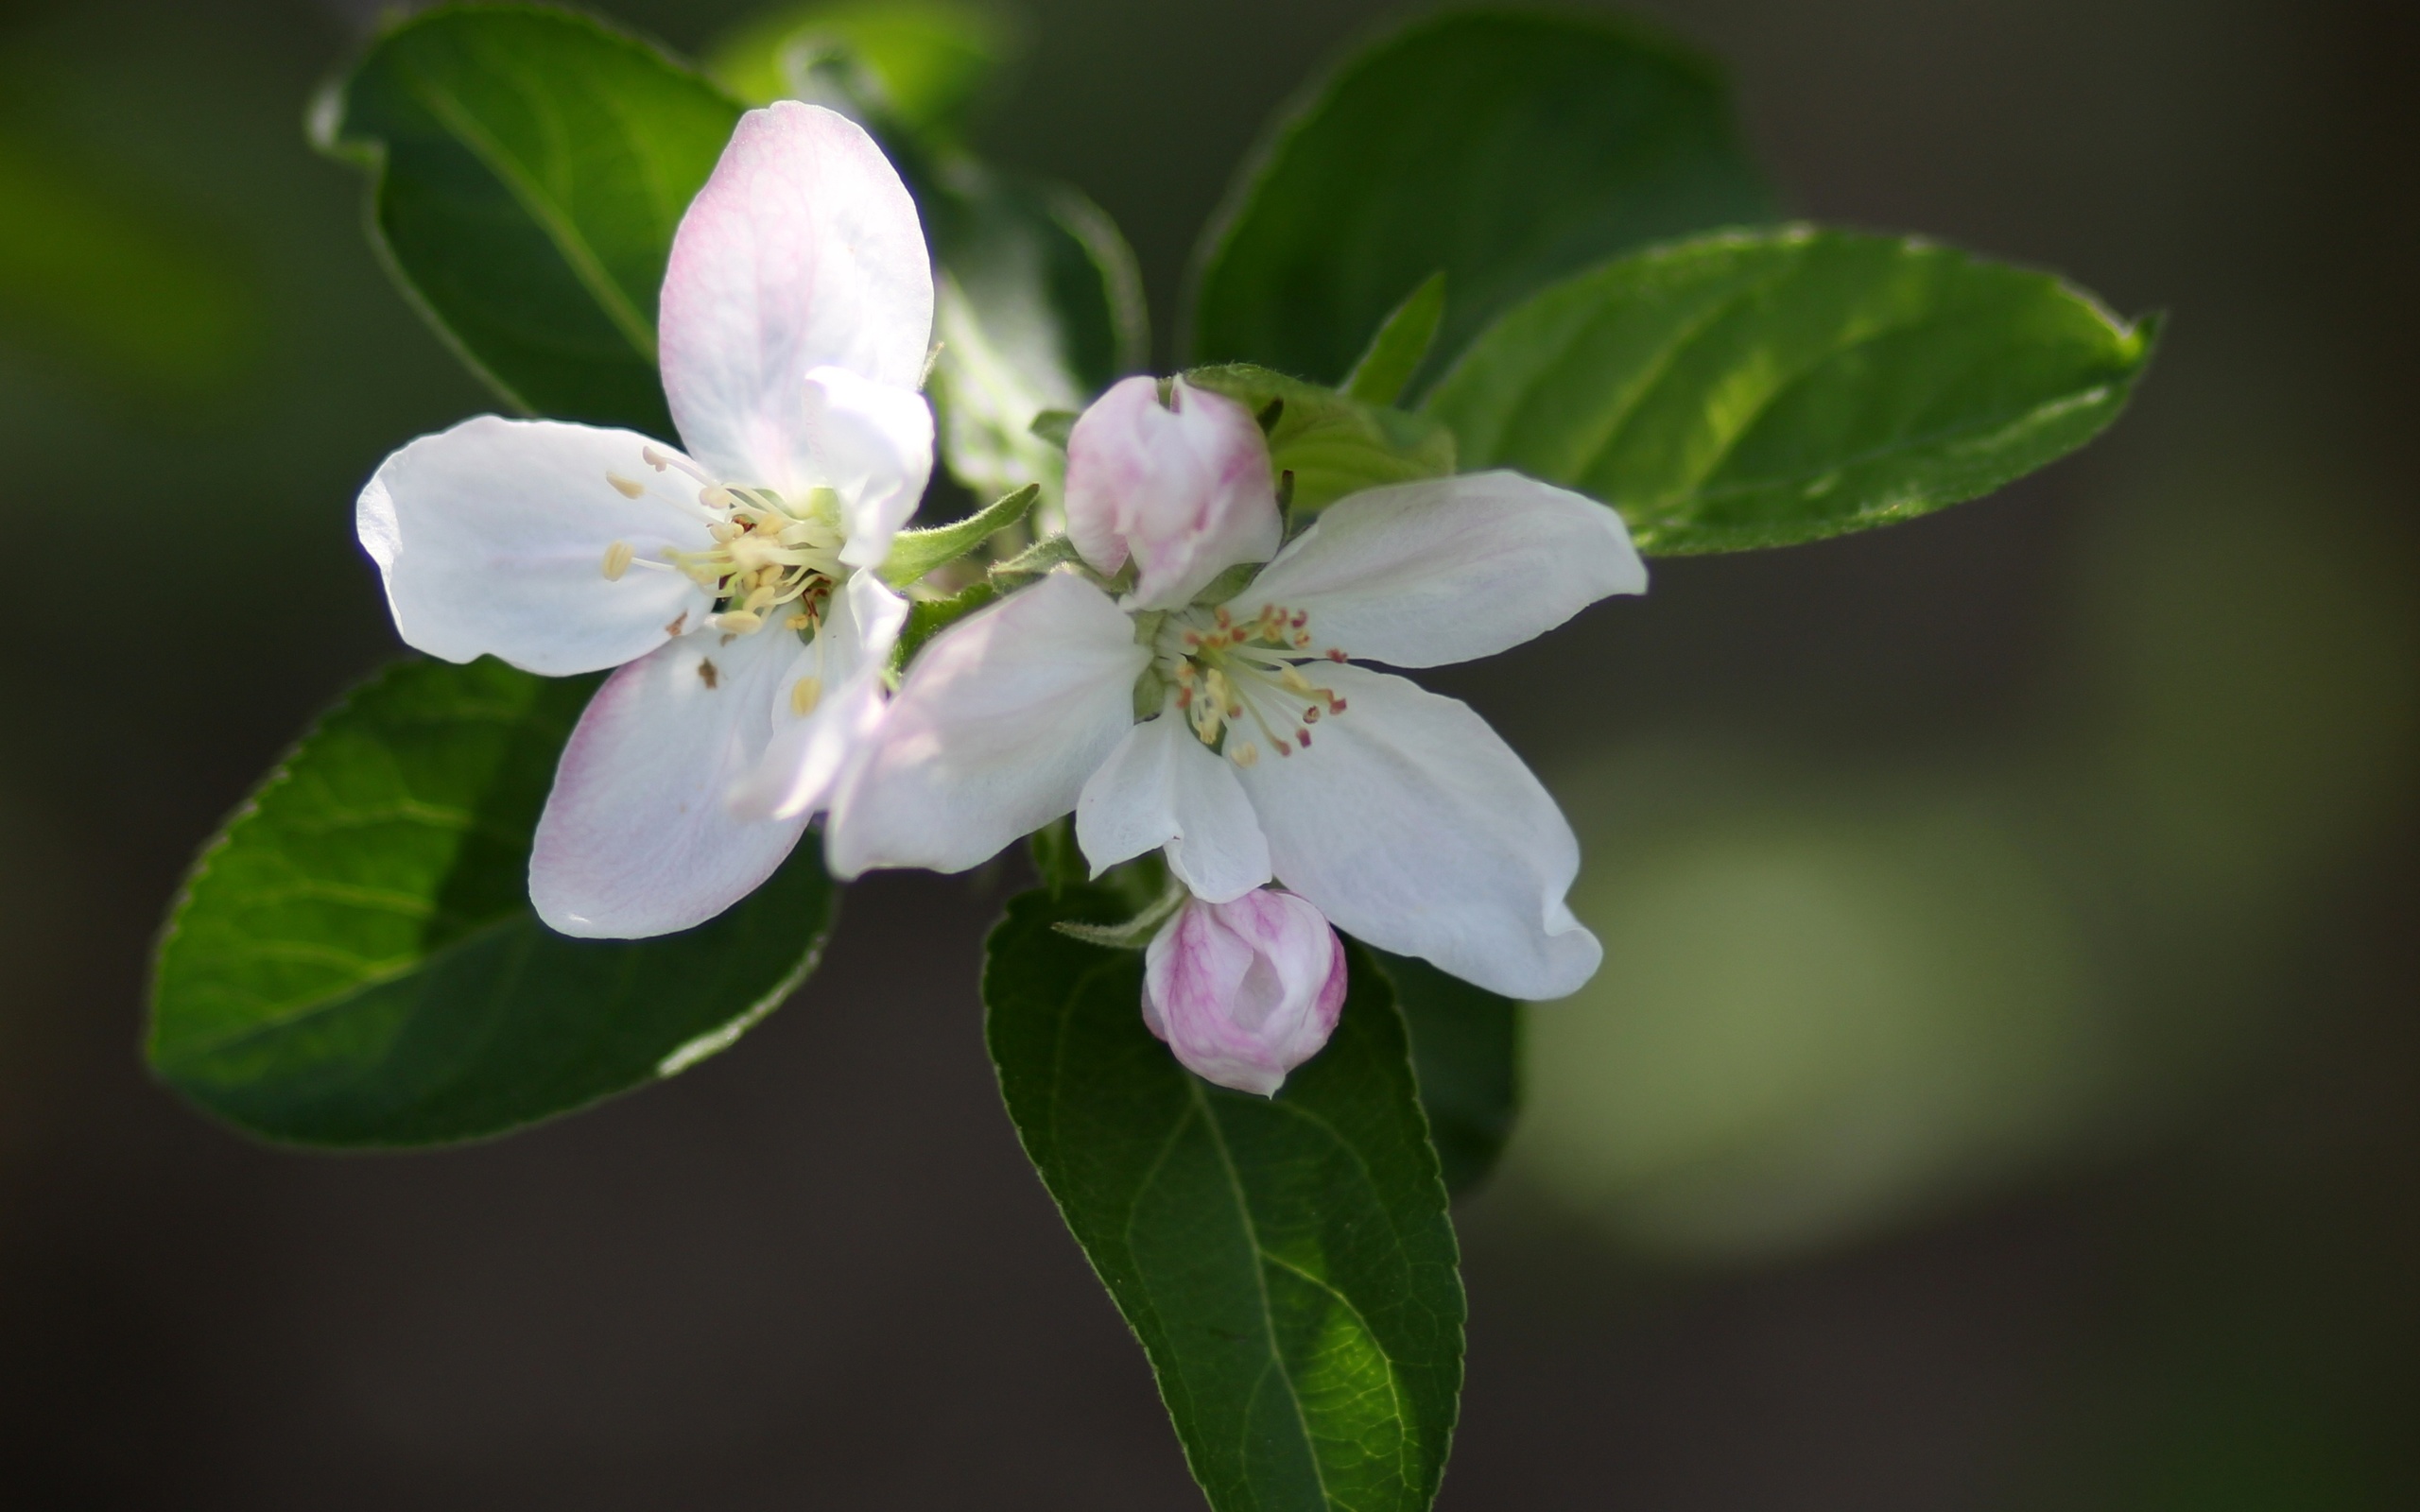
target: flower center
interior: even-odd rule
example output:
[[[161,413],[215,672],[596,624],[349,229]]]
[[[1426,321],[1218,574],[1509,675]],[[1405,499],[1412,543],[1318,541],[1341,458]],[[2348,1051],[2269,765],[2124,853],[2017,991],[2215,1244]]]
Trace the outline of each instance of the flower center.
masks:
[[[601,567],[608,580],[617,580],[633,565],[681,572],[713,594],[717,602],[710,622],[727,637],[753,632],[774,623],[805,633],[817,628],[835,584],[845,575],[837,556],[843,542],[837,494],[827,488],[813,489],[796,507],[769,489],[718,482],[683,457],[647,447],[642,457],[659,474],[677,468],[699,483],[695,505],[707,521],[715,545],[694,553],[665,547],[663,561],[637,562],[628,542],[613,542]],[[645,485],[609,472],[606,481],[628,498],[648,491]]]
[[[1314,649],[1306,613],[1269,603],[1250,619],[1237,619],[1230,608],[1187,610],[1168,616],[1155,635],[1153,672],[1172,690],[1176,708],[1204,745],[1222,751],[1239,766],[1250,767],[1259,760],[1259,747],[1245,729],[1247,722],[1280,758],[1312,746],[1312,725],[1346,712],[1346,700],[1303,675],[1301,665],[1322,661],[1343,663],[1347,653],[1336,647]]]

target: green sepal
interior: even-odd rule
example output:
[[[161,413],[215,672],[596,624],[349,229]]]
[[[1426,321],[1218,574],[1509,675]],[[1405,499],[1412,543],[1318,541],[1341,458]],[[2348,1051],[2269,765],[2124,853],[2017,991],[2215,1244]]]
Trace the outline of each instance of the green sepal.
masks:
[[[1067,449],[1073,426],[1080,417],[1076,411],[1052,409],[1039,412],[1028,426],[1029,433],[1063,452]]]
[[[899,588],[914,583],[933,570],[960,558],[992,536],[1020,523],[1031,509],[1041,491],[1038,485],[1028,484],[1007,494],[977,512],[956,522],[930,529],[899,531],[879,572],[885,580]]]
[[[894,666],[905,668],[933,637],[963,618],[999,598],[1002,590],[991,580],[978,580],[947,596],[911,601],[894,654]]]
[[[991,580],[1003,588],[1020,586],[1063,564],[1082,565],[1080,554],[1069,538],[1063,535],[1054,535],[1035,543],[1015,557],[994,565],[990,572]]]

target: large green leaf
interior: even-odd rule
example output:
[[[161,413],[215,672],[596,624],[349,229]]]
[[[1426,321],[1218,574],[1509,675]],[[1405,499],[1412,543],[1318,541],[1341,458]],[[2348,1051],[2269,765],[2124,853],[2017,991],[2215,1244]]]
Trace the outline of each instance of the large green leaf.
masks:
[[[1986,492],[2080,446],[2116,419],[2153,352],[2152,324],[2125,322],[2061,280],[1918,241],[1799,229],[1703,238],[1609,263],[1534,296],[1487,330],[1435,387],[1425,409],[1455,430],[1464,468],[1506,466],[1582,490],[1618,507],[1642,549],[1672,555],[1787,544],[1906,519]]]
[[[1491,1174],[1512,1131],[1520,1102],[1518,1057],[1521,1041],[1521,1005],[1454,977],[1422,960],[1374,952],[1391,980],[1409,1038],[1421,1099],[1446,1186],[1457,1196],[1476,1187]]]
[[[544,929],[527,903],[526,868],[530,837],[563,744],[596,679],[544,679],[487,661],[468,665],[399,662],[334,709],[261,787],[197,864],[159,952],[148,1051],[155,1071],[199,1103],[248,1130],[279,1141],[325,1145],[411,1145],[491,1135],[670,1074],[721,1048],[780,1002],[810,970],[831,920],[834,894],[808,842],[754,895],[713,921],[677,936],[637,942],[571,940]]]
[[[1017,898],[991,939],[984,981],[988,1037],[1012,1122],[1066,1221],[1147,1350],[1193,1470],[1219,1512],[1414,1512],[1430,1504],[1446,1455],[1460,1385],[1463,1304],[1446,1201],[1418,1103],[1403,1028],[1383,973],[1355,946],[1348,1000],[1333,1040],[1270,1101],[1217,1089],[1184,1072],[1140,1021],[1141,954],[1085,944],[1051,930],[1062,919],[1115,920],[1132,911],[1128,902],[1099,887]]]
[[[516,407],[531,412],[671,434],[657,375],[654,328],[658,295],[673,231],[726,146],[741,108],[650,46],[580,16],[533,7],[442,8],[397,24],[314,106],[313,137],[322,148],[372,170],[372,230],[391,271],[445,338]]]
[[[1443,16],[1415,24],[1354,57],[1284,121],[1239,179],[1204,245],[1197,270],[1189,352],[1196,362],[1249,360],[1331,384],[1341,379],[1383,320],[1431,274],[1443,269],[1449,299],[1435,352],[1448,359],[1502,310],[1551,280],[1655,240],[1772,218],[1772,199],[1735,129],[1725,86],[1710,62],[1629,27],[1575,17],[1485,13]]]

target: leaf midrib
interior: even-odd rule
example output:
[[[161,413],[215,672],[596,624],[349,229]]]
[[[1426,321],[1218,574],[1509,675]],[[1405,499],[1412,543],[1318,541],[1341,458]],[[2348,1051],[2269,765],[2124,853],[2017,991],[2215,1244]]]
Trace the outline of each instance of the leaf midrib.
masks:
[[[345,1007],[369,992],[423,971],[535,917],[527,906],[458,935],[437,949],[414,955],[363,975],[339,992],[248,1024],[214,1039],[184,1044],[157,1056],[163,1071],[189,1065],[238,1048],[253,1040]]]
[[[401,69],[416,95],[447,130],[502,182],[524,211],[544,229],[571,271],[635,352],[650,364],[658,358],[653,322],[642,316],[612,277],[577,224],[504,146],[492,136],[452,93],[419,70],[405,64]],[[551,116],[553,112],[533,108],[533,114]]]

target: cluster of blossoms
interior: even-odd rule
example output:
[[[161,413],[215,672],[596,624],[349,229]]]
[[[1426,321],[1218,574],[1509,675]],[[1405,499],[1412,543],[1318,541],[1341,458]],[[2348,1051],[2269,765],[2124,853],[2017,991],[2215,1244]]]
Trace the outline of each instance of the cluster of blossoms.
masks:
[[[1487,657],[1548,630],[1600,596],[1644,590],[1645,571],[1616,514],[1586,498],[1504,472],[1376,488],[1335,502],[1288,541],[1264,433],[1243,405],[1179,380],[1125,379],[1085,411],[1069,436],[1063,514],[1072,561],[933,637],[900,676],[892,664],[908,603],[879,572],[930,478],[934,425],[917,386],[927,358],[934,283],[912,198],[869,136],[832,112],[788,102],[750,113],[676,232],[660,304],[661,374],[683,450],[625,430],[482,417],[396,452],[362,493],[357,521],[406,643],[454,662],[488,654],[541,675],[614,669],[567,744],[530,857],[530,897],[548,925],[570,936],[639,938],[695,926],[744,897],[776,869],[818,814],[835,875],[907,866],[962,871],[1065,815],[1095,874],[1157,850],[1183,893],[1147,947],[1144,1018],[1187,1066],[1215,1082],[1266,1094],[1327,1041],[1345,995],[1341,929],[1514,998],[1564,996],[1594,974],[1600,948],[1565,906],[1579,848],[1554,802],[1518,757],[1466,706],[1363,663],[1415,669]]]

